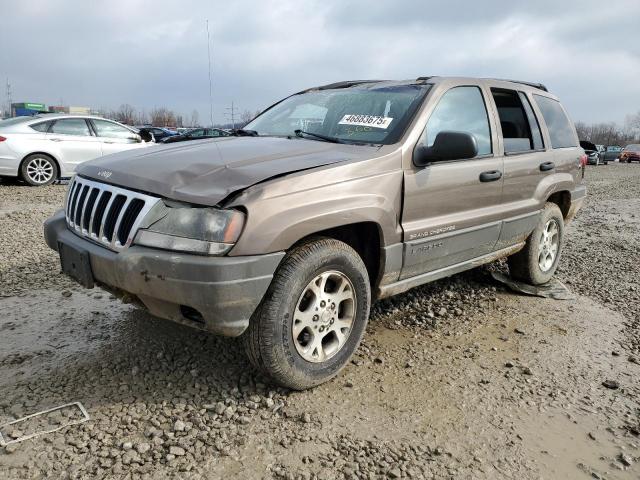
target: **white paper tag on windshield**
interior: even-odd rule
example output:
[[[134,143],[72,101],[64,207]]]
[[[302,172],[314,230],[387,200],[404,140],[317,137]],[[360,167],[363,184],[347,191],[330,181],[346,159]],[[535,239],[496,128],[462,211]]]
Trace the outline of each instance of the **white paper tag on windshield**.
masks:
[[[376,128],[387,129],[393,120],[393,118],[389,117],[355,114],[347,114],[340,120],[339,124],[344,125],[353,125],[371,127]]]

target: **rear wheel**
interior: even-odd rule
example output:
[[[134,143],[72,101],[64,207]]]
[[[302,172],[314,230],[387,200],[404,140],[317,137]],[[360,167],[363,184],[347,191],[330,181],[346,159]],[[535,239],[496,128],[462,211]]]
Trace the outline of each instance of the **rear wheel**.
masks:
[[[261,305],[252,318],[243,338],[246,352],[253,365],[271,377],[280,385],[298,390],[306,389],[323,383],[334,377],[343,368],[359,345],[367,324],[371,299],[370,285],[366,267],[357,253],[345,243],[330,238],[319,238],[294,248],[283,260]]]
[[[553,203],[547,203],[541,213],[538,224],[527,240],[524,248],[508,258],[508,262],[511,275],[516,279],[534,285],[538,285],[546,283],[551,280],[557,268],[563,243],[564,221],[562,214],[558,206]]]
[[[58,176],[58,169],[56,164],[51,157],[43,154],[32,154],[25,158],[22,163],[20,171],[22,179],[30,185],[33,186],[43,186],[51,184]]]

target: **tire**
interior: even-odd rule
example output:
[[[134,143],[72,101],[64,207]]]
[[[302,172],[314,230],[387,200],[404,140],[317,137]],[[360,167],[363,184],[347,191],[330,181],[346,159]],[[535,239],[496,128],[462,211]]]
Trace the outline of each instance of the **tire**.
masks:
[[[56,163],[50,156],[43,154],[33,154],[26,157],[21,164],[20,170],[21,178],[28,184],[32,186],[45,186],[54,182],[58,177],[58,168]]]
[[[280,385],[296,390],[304,390],[321,384],[336,376],[346,364],[359,345],[366,328],[371,301],[371,290],[367,270],[360,256],[349,245],[334,239],[320,237],[293,248],[282,261],[260,306],[251,318],[248,329],[243,335],[243,343],[250,362]],[[338,290],[343,289],[344,300],[336,299]]]
[[[508,258],[509,269],[512,277],[518,280],[534,285],[544,284],[551,280],[557,268],[564,240],[564,219],[558,206],[553,203],[547,203],[541,212],[538,224],[527,240],[524,248]],[[552,230],[551,223],[555,224],[556,235],[551,237],[543,250],[544,237],[545,231],[548,237]],[[556,248],[551,260],[549,255],[553,250],[552,245],[556,244]],[[545,250],[548,254],[543,257]]]

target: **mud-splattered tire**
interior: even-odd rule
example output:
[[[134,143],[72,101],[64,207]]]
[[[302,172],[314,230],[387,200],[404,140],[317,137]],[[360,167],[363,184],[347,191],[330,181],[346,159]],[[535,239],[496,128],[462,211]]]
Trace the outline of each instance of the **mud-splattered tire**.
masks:
[[[368,319],[371,300],[371,290],[367,270],[360,256],[348,244],[329,238],[317,238],[293,248],[283,259],[261,304],[251,319],[249,327],[243,335],[243,341],[248,358],[254,366],[269,376],[280,385],[297,390],[307,389],[325,382],[336,376],[349,360],[361,341]]]
[[[508,258],[508,263],[511,275],[515,279],[534,285],[540,285],[549,282],[556,271],[560,256],[564,238],[564,221],[562,213],[557,205],[553,203],[547,203],[541,212],[537,226],[527,239],[525,247],[520,251]]]

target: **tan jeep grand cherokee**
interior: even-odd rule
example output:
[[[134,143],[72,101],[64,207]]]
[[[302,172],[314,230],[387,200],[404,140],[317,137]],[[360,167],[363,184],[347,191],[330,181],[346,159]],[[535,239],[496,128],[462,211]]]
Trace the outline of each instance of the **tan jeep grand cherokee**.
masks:
[[[548,281],[556,269],[563,242],[564,227],[583,202],[586,192],[580,168],[585,159],[573,126],[558,100],[541,84],[473,78],[423,77],[407,81],[347,81],[302,91],[272,106],[231,137],[163,146],[112,155],[81,165],[69,188],[64,208],[44,224],[47,244],[59,252],[63,271],[90,288],[95,284],[135,295],[152,314],[226,336],[243,336],[250,361],[281,384],[296,389],[310,388],[335,376],[357,348],[365,330],[371,302],[508,255],[512,276],[535,285]]]

